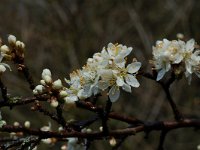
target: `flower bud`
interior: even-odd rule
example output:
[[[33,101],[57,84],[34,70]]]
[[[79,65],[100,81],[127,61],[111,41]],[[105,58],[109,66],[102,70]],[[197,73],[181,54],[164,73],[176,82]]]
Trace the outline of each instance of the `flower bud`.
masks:
[[[111,146],[115,146],[116,144],[117,143],[115,138],[113,136],[109,141],[109,142]]]
[[[44,86],[46,85],[45,80],[40,80],[40,84]]]
[[[33,91],[34,96],[35,95],[39,94],[38,93],[38,92],[35,88]]]
[[[8,43],[11,44],[15,44],[16,42],[16,37],[13,35],[9,35],[8,38]]]
[[[66,145],[62,145],[61,148],[61,150],[67,150],[67,146]]]
[[[44,131],[50,131],[51,130],[49,126],[44,126],[39,130]]]
[[[86,133],[91,133],[92,131],[92,129],[88,128],[87,130],[86,128]]]
[[[58,105],[59,104],[57,100],[52,100],[50,104],[52,107],[56,108]]]
[[[59,127],[58,130],[60,132],[64,130],[63,127]]]
[[[1,52],[6,54],[6,53],[10,52],[10,50],[8,46],[6,45],[2,45],[0,48]]]
[[[43,85],[38,85],[35,87],[35,91],[36,89],[39,94],[43,93],[44,89],[45,89]]]
[[[42,142],[45,144],[51,144],[52,142],[51,138],[46,138],[48,139],[42,139]]]
[[[15,122],[12,124],[16,127],[18,127],[20,125],[19,122]]]
[[[52,79],[51,76],[47,75],[45,75],[44,78],[43,78],[46,84],[51,84],[52,83]]]
[[[51,77],[51,71],[48,69],[44,69],[42,73],[42,77],[43,79],[45,75],[47,75]]]
[[[24,43],[20,41],[16,41],[16,46],[19,48],[24,49],[25,48],[25,44]]]
[[[11,132],[10,135],[12,137],[16,135],[16,133],[15,132]]]
[[[103,127],[101,126],[100,125],[99,129],[102,133],[103,130]]]
[[[30,128],[30,121],[25,121],[24,125],[26,128]]]
[[[66,91],[62,90],[62,92],[61,90],[59,94],[61,98],[67,97],[68,95],[68,93]]]
[[[178,39],[184,39],[184,35],[181,33],[177,33],[177,35],[176,35]]]
[[[60,79],[59,79],[55,81],[54,81],[52,85],[52,87],[54,90],[58,90],[62,88],[63,87],[62,83]]]

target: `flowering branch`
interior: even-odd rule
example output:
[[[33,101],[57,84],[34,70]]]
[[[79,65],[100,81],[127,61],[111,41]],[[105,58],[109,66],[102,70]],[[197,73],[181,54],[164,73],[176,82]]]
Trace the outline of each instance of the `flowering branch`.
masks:
[[[200,77],[200,50],[195,49],[195,41],[192,39],[186,42],[180,40],[169,41],[165,39],[157,42],[153,49],[153,59],[150,61],[152,65],[152,74],[140,70],[142,64],[135,57],[129,64],[127,56],[131,53],[132,48],[121,44],[115,44],[109,43],[107,47],[104,47],[100,53],[95,53],[92,58],[88,59],[86,65],[70,74],[69,79],[64,79],[68,86],[64,86],[61,79],[54,80],[50,69],[44,69],[41,75],[40,85],[35,86],[30,72],[28,68],[24,63],[24,58],[25,44],[17,40],[15,36],[11,35],[8,38],[8,45],[1,45],[0,50],[0,76],[5,72],[8,67],[11,71],[11,67],[3,61],[11,61],[17,64],[17,69],[23,73],[30,87],[33,91],[34,97],[25,98],[8,96],[6,87],[0,79],[0,86],[3,99],[0,103],[0,108],[5,107],[11,107],[31,104],[31,110],[39,112],[55,122],[59,126],[58,131],[52,129],[51,124],[44,126],[39,129],[30,128],[30,122],[26,121],[23,126],[17,122],[12,125],[6,125],[6,121],[2,119],[1,113],[0,116],[0,131],[10,133],[12,137],[6,138],[0,138],[1,149],[16,148],[19,150],[27,148],[34,149],[41,142],[48,144],[55,143],[58,141],[67,142],[67,144],[63,145],[61,149],[78,150],[88,150],[93,141],[104,139],[108,140],[113,149],[117,149],[125,140],[129,136],[142,132],[147,134],[153,131],[161,131],[158,149],[163,150],[163,145],[168,132],[180,128],[200,128],[200,120],[183,117],[182,113],[178,108],[170,93],[170,86],[176,79],[180,79],[184,73],[190,84],[191,78],[193,73]],[[174,115],[175,121],[151,121],[149,122],[115,112],[112,108],[115,102],[119,99],[121,90],[131,93],[133,88],[138,88],[140,84],[137,78],[140,75],[155,81],[162,87],[167,97],[169,103]],[[63,111],[73,109],[80,109],[91,112],[93,115],[83,120],[71,121],[67,120]],[[111,119],[128,124],[127,128],[111,129],[108,123]],[[104,96],[105,92],[108,97],[105,105],[99,106],[97,101],[100,96]],[[102,120],[99,129],[90,130],[91,124],[98,124],[98,120]],[[50,111],[43,106],[49,102],[54,111]],[[171,70],[171,76],[168,80],[164,80],[164,76]],[[118,144],[116,139],[119,139]]]

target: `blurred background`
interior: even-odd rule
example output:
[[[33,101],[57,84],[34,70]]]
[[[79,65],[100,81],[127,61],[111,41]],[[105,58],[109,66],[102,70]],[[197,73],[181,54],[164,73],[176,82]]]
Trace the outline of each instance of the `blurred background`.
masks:
[[[12,34],[22,41],[26,44],[26,63],[29,67],[35,81],[39,84],[41,73],[44,68],[48,68],[52,71],[54,79],[68,77],[69,73],[79,68],[84,65],[88,57],[99,51],[110,42],[115,43],[120,43],[133,47],[132,57],[135,57],[143,63],[143,69],[149,72],[152,68],[148,64],[152,56],[152,46],[156,41],[165,38],[172,40],[176,38],[177,33],[183,33],[187,39],[193,38],[200,44],[200,0],[93,0],[36,0],[32,1],[22,0],[1,0],[0,7],[0,35],[5,42],[9,33]],[[123,93],[119,100],[113,105],[113,110],[119,112],[144,120],[151,121],[164,119],[167,120],[173,119],[173,115],[162,90],[155,82],[139,77],[141,85],[138,89],[134,89],[131,94]],[[192,83],[189,87],[185,78],[175,82],[171,89],[172,94],[180,110],[187,116],[199,117],[200,109],[200,93],[199,91],[200,79],[194,76]],[[193,129],[179,129],[168,134],[164,145],[167,150],[195,150],[200,143],[200,132]],[[2,108],[2,116],[10,125],[15,121],[22,123],[28,119],[32,122],[32,127],[40,127],[48,124],[49,120],[41,114],[31,112],[29,106],[15,107],[11,112],[8,108]],[[13,72],[7,72],[2,77],[6,85],[11,96],[31,96],[32,93],[22,75],[17,72],[12,64]],[[155,150],[159,141],[159,132],[152,132],[148,139],[144,139],[144,134],[140,133],[135,136],[129,137],[122,145],[120,149],[125,150],[139,149],[143,150]],[[81,109],[66,112],[66,118],[78,120],[80,118],[84,119],[91,115],[84,111],[80,113]],[[91,149],[96,150],[111,149],[107,141],[95,141],[92,145]],[[60,149],[61,143],[54,145],[41,145],[38,149]],[[125,126],[119,123],[110,121],[112,129]],[[106,99],[102,99],[103,104]]]

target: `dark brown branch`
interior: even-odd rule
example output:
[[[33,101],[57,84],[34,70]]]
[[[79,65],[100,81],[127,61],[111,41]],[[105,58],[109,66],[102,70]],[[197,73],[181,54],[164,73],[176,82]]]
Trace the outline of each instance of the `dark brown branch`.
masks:
[[[183,119],[183,117],[179,110],[178,109],[174,101],[171,96],[169,89],[169,88],[164,85],[162,85],[163,88],[165,92],[170,105],[172,109],[174,114],[174,118],[177,120],[179,120]]]
[[[67,127],[68,129],[67,124],[64,117],[63,118],[63,114],[62,109],[60,104],[56,107],[57,117],[59,120],[60,125],[61,124],[64,129],[67,129]]]
[[[0,86],[3,100],[6,102],[8,101],[7,90],[7,88],[1,80],[0,78]]]
[[[125,122],[129,124],[138,124],[138,123],[142,124],[143,122],[140,120],[135,118],[124,116],[126,115],[119,114],[114,112],[110,112],[108,115],[109,118]],[[76,106],[79,108],[85,109],[93,112],[98,113],[103,111],[103,108],[102,107],[94,106],[92,103],[88,102],[80,101],[76,101]]]
[[[57,114],[54,114],[42,108],[42,106],[40,104],[36,103],[33,110],[36,111],[38,111],[49,117],[53,120],[56,121],[56,122],[61,124],[60,120],[59,119],[56,115]]]
[[[35,85],[32,77],[27,66],[24,64],[24,57],[18,56],[16,53],[14,58],[13,61],[13,62],[18,65],[17,67],[18,71],[22,72],[26,80],[29,84],[31,90],[33,90],[35,87]]]
[[[110,118],[121,121],[125,122],[129,124],[143,124],[143,121],[140,120],[132,117],[130,117],[120,114],[113,112],[112,111],[109,115],[109,119]]]
[[[164,150],[163,146],[166,136],[168,132],[168,130],[165,130],[161,131],[159,145],[158,146],[158,150]]]
[[[172,109],[174,114],[174,118],[177,120],[181,120],[183,117],[175,103],[171,96],[169,89],[171,84],[175,81],[176,77],[175,79],[175,75],[176,74],[172,73],[170,78],[166,83],[160,82],[162,81],[157,81],[162,87],[167,97],[167,101],[168,100],[170,105]],[[153,74],[141,72],[140,75],[144,76],[146,78],[156,81],[156,74],[152,75]]]
[[[101,117],[102,117],[102,122],[103,132],[105,135],[108,134],[109,131],[107,123],[109,114],[111,110],[112,104],[112,103],[108,97],[108,99],[106,103],[105,109]]]
[[[24,64],[22,64],[18,63],[19,67],[18,68],[19,71],[21,71],[26,79],[26,80],[29,84],[31,90],[33,90],[35,87],[35,85],[32,77],[27,66]]]
[[[9,98],[9,100],[7,101],[0,101],[0,108],[3,107],[10,107],[23,105],[32,103],[36,101],[36,100],[39,101],[47,101],[48,97],[47,95],[42,95],[44,96],[36,97],[22,98],[17,98],[17,100],[14,99],[16,98]]]
[[[114,146],[112,150],[117,150],[127,138],[129,136],[123,136],[125,137],[121,137],[120,141]]]
[[[185,119],[181,121],[173,121],[153,122],[148,124],[150,125],[139,125],[135,127],[122,129],[112,130],[110,131],[108,137],[112,136],[116,138],[120,138],[122,136],[128,136],[133,135],[140,132],[145,132],[147,128],[152,131],[156,131],[171,130],[181,128],[192,128],[190,127],[196,128],[200,128],[200,120]],[[22,126],[15,127],[15,126],[6,125],[1,128],[0,129],[1,132],[22,132],[26,134],[38,136],[42,138],[52,138],[50,137],[59,138],[75,137],[82,138],[89,138],[96,139],[103,138],[106,136],[102,133],[104,132],[97,132],[85,133],[74,131],[70,132],[64,131],[62,133],[58,132],[44,131],[32,129],[29,129]]]

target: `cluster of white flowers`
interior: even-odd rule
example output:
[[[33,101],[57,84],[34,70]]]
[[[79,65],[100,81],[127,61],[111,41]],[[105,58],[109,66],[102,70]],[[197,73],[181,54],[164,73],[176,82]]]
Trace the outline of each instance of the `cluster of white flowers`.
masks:
[[[173,71],[180,73],[182,73],[180,67],[186,68],[184,70],[185,76],[189,79],[189,83],[191,81],[191,77],[192,73],[195,73],[199,78],[200,76],[200,58],[199,53],[200,55],[200,50],[195,50],[195,43],[194,39],[188,40],[190,41],[185,42],[181,40],[176,40],[170,41],[166,39],[163,39],[163,41],[157,41],[155,47],[153,47],[153,63],[155,67],[155,68],[158,72],[157,78],[156,80],[158,81],[162,79],[166,72],[168,72],[171,68],[178,69],[179,69],[179,71],[175,70]],[[172,67],[175,66],[177,67]]]
[[[109,43],[107,47],[104,47],[100,53],[95,53],[92,58],[88,58],[86,65],[82,67],[82,69],[77,70],[70,74],[70,79],[65,79],[70,88],[61,88],[59,96],[64,99],[65,103],[71,104],[80,99],[85,99],[93,95],[95,95],[105,90],[109,89],[108,94],[111,102],[115,102],[119,98],[120,92],[120,88],[128,92],[131,92],[131,87],[139,87],[139,83],[136,78],[136,75],[142,64],[135,59],[129,64],[127,64],[127,56],[132,52],[132,47],[128,47],[120,44],[115,44]],[[45,69],[42,74],[43,81],[41,80],[44,84],[36,86],[35,91],[34,89],[34,94],[39,94],[43,92],[45,88],[45,85],[49,85],[52,81],[50,72],[46,75],[44,75]]]
[[[70,87],[68,92],[70,96],[67,96],[67,99],[74,99],[72,100],[84,99],[97,94],[104,90],[109,89],[108,95],[111,101],[114,102],[119,98],[120,92],[120,87],[127,92],[131,92],[131,87],[139,87],[139,83],[136,78],[137,71],[141,68],[141,63],[136,61],[135,59],[129,64],[127,66],[127,56],[132,52],[132,47],[128,47],[120,44],[115,44],[109,43],[107,47],[108,48],[104,47],[100,53],[95,53],[92,58],[88,58],[86,65],[80,70],[78,70],[70,74],[70,80],[66,80]]]

